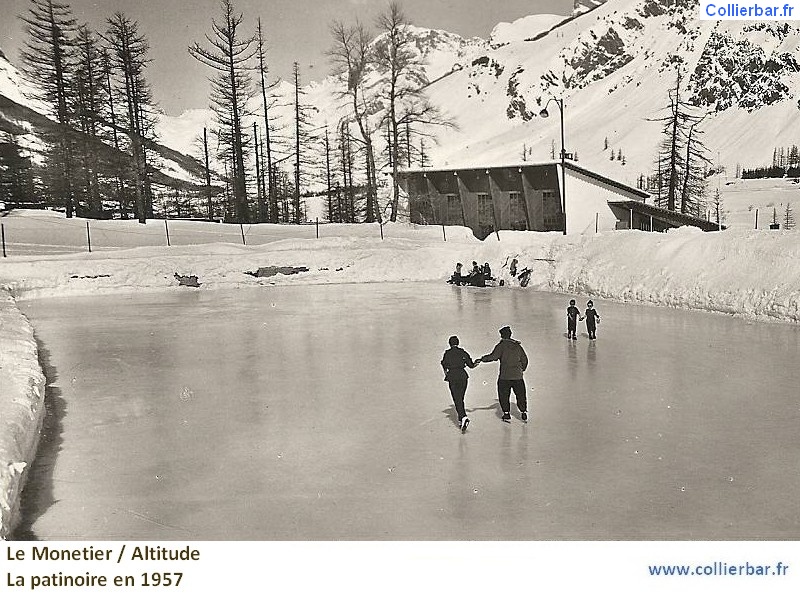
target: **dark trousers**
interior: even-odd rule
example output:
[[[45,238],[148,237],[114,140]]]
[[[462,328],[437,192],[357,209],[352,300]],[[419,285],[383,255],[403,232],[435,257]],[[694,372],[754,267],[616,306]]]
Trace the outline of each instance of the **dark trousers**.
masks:
[[[500,405],[503,413],[510,413],[510,394],[513,389],[515,396],[518,409],[522,412],[527,412],[527,400],[525,384],[523,379],[511,380],[498,379],[497,386]]]
[[[576,337],[576,327],[577,323],[576,321],[568,320],[568,336],[569,338],[574,337]]]
[[[466,416],[466,412],[464,402],[465,394],[467,387],[468,379],[457,379],[449,380],[448,383],[453,402],[455,406],[459,422]]]

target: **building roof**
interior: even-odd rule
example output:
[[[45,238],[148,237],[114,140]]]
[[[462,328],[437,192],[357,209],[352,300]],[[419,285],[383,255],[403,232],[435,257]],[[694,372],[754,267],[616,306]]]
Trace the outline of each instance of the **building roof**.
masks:
[[[625,200],[623,201],[608,201],[609,206],[618,207],[629,210],[632,209],[640,214],[652,216],[671,225],[678,226],[686,225],[697,227],[705,231],[715,231],[721,228],[725,230],[725,226],[721,226],[716,223],[690,215],[631,200]]]
[[[398,170],[398,174],[435,173],[477,170],[508,169],[519,169],[527,167],[561,166],[561,160],[551,160],[542,162],[523,162],[507,164],[489,165],[459,165],[440,167],[414,168],[402,168]],[[596,180],[640,197],[644,200],[650,197],[649,193],[617,181],[579,165],[573,161],[565,160],[564,163],[566,168]]]

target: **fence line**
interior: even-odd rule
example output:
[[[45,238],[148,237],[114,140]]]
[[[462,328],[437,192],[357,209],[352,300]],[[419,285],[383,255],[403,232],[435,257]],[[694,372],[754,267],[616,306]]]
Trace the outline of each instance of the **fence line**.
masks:
[[[384,222],[349,224],[316,220],[299,224],[280,224],[262,223],[245,225],[239,222],[239,231],[234,230],[237,224],[209,222],[200,227],[196,221],[173,220],[163,219],[163,229],[160,224],[161,219],[151,219],[145,225],[132,220],[98,221],[85,219],[45,218],[34,216],[10,214],[0,219],[3,257],[85,252],[166,245],[185,245],[215,243],[233,243],[238,238],[240,245],[268,243],[285,239],[316,239],[341,236],[386,239]],[[447,241],[446,227],[442,224],[441,232],[435,239]],[[85,228],[85,239],[80,239],[80,228]]]

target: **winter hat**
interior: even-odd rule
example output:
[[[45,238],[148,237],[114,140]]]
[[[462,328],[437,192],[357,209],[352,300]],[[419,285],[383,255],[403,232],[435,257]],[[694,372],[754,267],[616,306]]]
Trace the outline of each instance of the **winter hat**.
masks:
[[[511,328],[508,326],[503,326],[499,331],[501,337],[506,338],[510,338],[512,334]]]

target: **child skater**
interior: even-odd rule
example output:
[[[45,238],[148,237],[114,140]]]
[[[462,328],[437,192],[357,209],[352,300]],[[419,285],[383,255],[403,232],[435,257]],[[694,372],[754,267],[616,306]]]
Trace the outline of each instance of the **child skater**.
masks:
[[[459,338],[454,335],[449,338],[449,347],[445,352],[441,361],[445,376],[444,378],[448,383],[454,405],[455,405],[458,421],[462,432],[466,432],[470,421],[466,414],[464,400],[468,382],[468,375],[464,367],[474,368],[480,363],[480,359],[473,361],[468,353],[459,346]]]
[[[596,324],[600,322],[600,317],[596,310],[593,307],[593,301],[589,300],[587,303],[587,307],[585,311],[585,317],[587,325],[587,330],[590,341],[596,339]]]
[[[568,339],[576,340],[576,328],[578,320],[583,320],[584,318],[581,314],[580,310],[576,307],[576,301],[571,298],[567,311]]]

